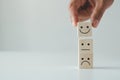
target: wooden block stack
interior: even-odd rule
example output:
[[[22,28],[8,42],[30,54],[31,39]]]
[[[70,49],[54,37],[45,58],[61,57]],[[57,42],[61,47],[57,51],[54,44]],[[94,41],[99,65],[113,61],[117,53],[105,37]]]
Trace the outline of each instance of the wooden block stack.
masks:
[[[89,69],[93,67],[93,39],[91,38],[92,36],[92,26],[90,22],[78,22],[77,26],[78,32],[78,62],[79,68],[84,69]]]

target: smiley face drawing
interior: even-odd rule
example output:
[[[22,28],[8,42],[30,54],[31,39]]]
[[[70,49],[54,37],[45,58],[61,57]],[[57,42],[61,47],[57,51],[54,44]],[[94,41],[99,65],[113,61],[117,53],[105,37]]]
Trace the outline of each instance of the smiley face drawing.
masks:
[[[86,34],[90,32],[90,27],[88,26],[81,26],[83,25],[79,26],[80,27],[79,31],[83,34]]]
[[[93,64],[93,54],[80,54],[80,68],[82,69],[85,68],[83,69],[92,68]]]
[[[91,32],[92,28],[91,23],[89,22],[79,22],[78,25],[78,33],[79,37],[81,37],[86,36],[84,37],[92,36],[92,30]]]
[[[80,40],[79,41],[79,52],[82,53],[93,53],[93,40],[91,39],[82,39]]]

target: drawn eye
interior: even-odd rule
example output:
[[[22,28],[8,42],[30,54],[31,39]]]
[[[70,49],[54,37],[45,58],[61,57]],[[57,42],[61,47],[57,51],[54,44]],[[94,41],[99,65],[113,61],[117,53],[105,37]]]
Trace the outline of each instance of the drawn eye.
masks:
[[[91,43],[86,44],[89,46],[90,44]]]
[[[90,58],[87,58],[87,60],[90,60]]]
[[[84,26],[80,26],[81,30],[83,27]]]
[[[84,60],[84,58],[81,58],[81,60]]]
[[[84,44],[85,43],[80,44],[83,46]]]
[[[89,26],[85,26],[88,28],[89,28]]]

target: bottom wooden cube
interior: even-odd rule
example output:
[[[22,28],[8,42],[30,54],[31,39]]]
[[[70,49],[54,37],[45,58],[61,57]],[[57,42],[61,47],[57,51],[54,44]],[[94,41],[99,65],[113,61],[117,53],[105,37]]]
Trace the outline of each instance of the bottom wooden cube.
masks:
[[[93,54],[86,53],[83,53],[79,54],[79,68],[82,69],[88,69],[93,68]]]

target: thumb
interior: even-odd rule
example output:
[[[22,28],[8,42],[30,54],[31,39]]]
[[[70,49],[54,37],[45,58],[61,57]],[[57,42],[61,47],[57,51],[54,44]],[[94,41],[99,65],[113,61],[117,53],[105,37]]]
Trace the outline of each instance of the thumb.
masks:
[[[91,19],[93,27],[97,27],[105,11],[104,7],[101,5],[102,4],[98,2],[95,7],[92,14],[91,15]]]

